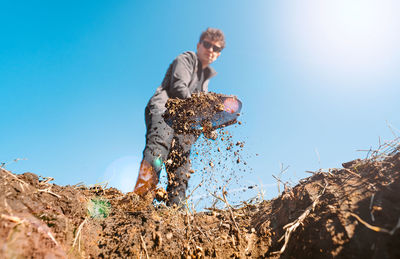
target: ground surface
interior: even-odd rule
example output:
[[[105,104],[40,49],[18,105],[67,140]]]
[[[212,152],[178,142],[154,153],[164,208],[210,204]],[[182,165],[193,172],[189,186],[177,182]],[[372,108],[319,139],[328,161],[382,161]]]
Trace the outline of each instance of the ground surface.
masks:
[[[399,229],[400,205],[400,154],[396,151],[385,157],[357,160],[344,164],[344,168],[318,172],[303,180],[295,187],[284,191],[278,198],[255,204],[244,204],[239,208],[231,208],[227,202],[225,210],[211,209],[205,212],[193,213],[186,209],[168,208],[162,205],[150,205],[131,193],[124,195],[115,189],[104,189],[100,187],[87,188],[82,186],[57,186],[48,179],[40,179],[34,174],[15,175],[4,169],[0,169],[0,258],[61,258],[65,257],[74,258],[178,258],[191,256],[191,258],[213,257],[218,258],[333,258],[400,258],[400,233]],[[111,208],[95,217],[87,210],[92,199],[110,202]],[[225,201],[225,192],[218,197]]]
[[[16,175],[0,166],[0,258],[381,258],[400,258],[400,165],[399,138],[368,154],[368,158],[344,163],[343,168],[312,172],[312,176],[302,180],[293,189],[287,186],[280,196],[272,200],[256,199],[252,202],[243,202],[238,206],[229,205],[229,193],[224,187],[208,190],[223,207],[213,206],[198,213],[187,207],[167,207],[162,203],[152,203],[152,195],[142,198],[132,193],[124,194],[115,189],[96,186],[90,188],[83,186],[60,186],[53,184],[51,178],[42,178],[32,173]],[[225,167],[224,160],[236,165],[245,164],[240,153],[244,143],[233,141],[228,132],[223,131],[215,141],[201,142],[214,147],[199,148],[195,153],[206,166],[201,170],[190,174],[212,174],[211,169],[224,172],[222,182],[231,182],[231,175],[246,174],[245,170],[229,172],[237,167]],[[214,113],[224,109],[216,103]],[[212,178],[203,182],[210,188]],[[188,106],[202,109],[201,104]],[[192,121],[193,110],[187,117]],[[189,127],[184,123],[181,131]],[[210,149],[216,149],[216,153],[210,153]],[[202,130],[212,129],[204,126]]]

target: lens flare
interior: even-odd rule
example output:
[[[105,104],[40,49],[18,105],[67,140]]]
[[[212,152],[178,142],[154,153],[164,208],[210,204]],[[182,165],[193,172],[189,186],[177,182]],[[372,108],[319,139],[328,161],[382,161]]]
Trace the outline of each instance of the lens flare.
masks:
[[[99,180],[100,182],[107,181],[108,183],[108,187],[114,187],[120,190],[125,193],[132,191],[132,186],[134,186],[139,172],[140,161],[138,157],[131,155],[127,155],[129,156],[124,156],[116,159],[109,164],[105,170],[104,174]]]
[[[162,165],[162,161],[160,157],[159,157],[155,159],[153,163],[155,168],[160,168]]]
[[[225,111],[232,114],[237,112],[239,108],[239,104],[237,100],[238,99],[232,98],[227,98],[226,100],[225,98],[223,105],[224,103],[224,111]]]

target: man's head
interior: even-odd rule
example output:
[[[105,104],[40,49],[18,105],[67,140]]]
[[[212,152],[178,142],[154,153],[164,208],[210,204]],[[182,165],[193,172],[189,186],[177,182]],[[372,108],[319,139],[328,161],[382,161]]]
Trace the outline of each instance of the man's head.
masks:
[[[202,33],[200,37],[199,43],[197,45],[197,54],[202,64],[203,68],[207,66],[216,60],[220,55],[222,50],[225,46],[225,38],[223,33],[221,30],[213,28],[207,28],[207,30]]]

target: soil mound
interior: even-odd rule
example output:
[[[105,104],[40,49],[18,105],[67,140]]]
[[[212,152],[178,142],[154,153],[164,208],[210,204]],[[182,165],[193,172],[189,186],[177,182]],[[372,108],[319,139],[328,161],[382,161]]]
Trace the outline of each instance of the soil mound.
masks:
[[[397,147],[385,153],[364,160],[359,159],[343,164],[343,168],[314,172],[311,177],[301,180],[297,186],[286,190],[276,199],[249,204],[245,202],[238,207],[231,206],[227,201],[227,192],[223,189],[218,198],[226,204],[225,209],[211,208],[204,212],[194,212],[184,208],[170,208],[162,204],[154,205],[140,199],[132,193],[124,194],[113,188],[74,186],[61,186],[51,183],[52,178],[41,178],[32,173],[16,175],[0,167],[0,258],[137,258],[344,258],[400,258],[400,154]]]

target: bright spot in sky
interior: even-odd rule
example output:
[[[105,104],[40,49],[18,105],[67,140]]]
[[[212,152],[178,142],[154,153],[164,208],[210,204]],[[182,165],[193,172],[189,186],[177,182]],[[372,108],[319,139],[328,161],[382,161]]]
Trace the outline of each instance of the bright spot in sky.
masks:
[[[105,181],[109,182],[108,183],[107,187],[113,187],[118,189],[123,192],[128,192],[133,191],[137,178],[139,169],[140,159],[134,156],[125,156],[115,160],[107,167],[103,176],[101,182]]]
[[[399,34],[400,24],[398,13],[400,1],[386,1],[350,0],[323,1],[317,0],[307,4],[301,1],[293,2],[287,14],[288,19],[286,25],[288,29],[285,38],[296,56],[297,62],[301,64],[305,72],[309,71],[314,77],[319,75],[334,80],[342,78],[355,78],[362,82],[367,83],[372,80],[376,82],[389,76],[395,76],[397,72],[394,67],[400,56],[399,46],[400,40]]]

